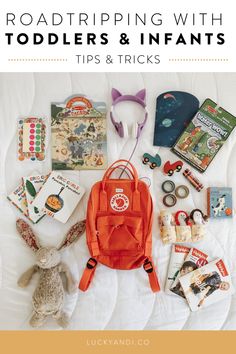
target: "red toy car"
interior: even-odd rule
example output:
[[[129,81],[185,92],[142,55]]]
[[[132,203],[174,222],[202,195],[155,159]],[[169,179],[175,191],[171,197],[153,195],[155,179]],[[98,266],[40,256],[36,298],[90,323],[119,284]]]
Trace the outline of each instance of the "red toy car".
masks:
[[[176,170],[176,172],[180,172],[183,166],[183,162],[179,160],[173,163],[170,163],[170,161],[167,161],[164,165],[163,169],[164,173],[168,175],[168,176],[172,176]]]

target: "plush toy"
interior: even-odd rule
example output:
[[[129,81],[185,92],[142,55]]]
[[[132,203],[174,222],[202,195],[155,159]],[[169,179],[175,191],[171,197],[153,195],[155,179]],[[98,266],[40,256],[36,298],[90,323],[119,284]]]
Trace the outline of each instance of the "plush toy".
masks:
[[[190,219],[193,220],[194,224],[199,225],[203,225],[208,222],[208,216],[203,214],[203,212],[199,209],[193,209],[190,214]]]
[[[193,222],[192,229],[192,241],[195,242],[199,241],[205,238],[206,234],[206,230],[205,225],[208,221],[208,216],[203,214],[203,212],[199,209],[195,209],[191,211],[190,216],[190,220],[194,221]]]
[[[76,283],[67,265],[61,261],[60,251],[78,240],[85,230],[85,220],[77,223],[70,229],[62,243],[58,248],[54,247],[42,247],[30,226],[23,219],[18,219],[16,225],[18,232],[30,248],[35,252],[36,258],[36,264],[27,270],[18,280],[18,285],[23,288],[28,285],[34,273],[39,272],[39,281],[33,295],[33,315],[30,320],[31,327],[39,327],[43,325],[48,316],[53,316],[59,325],[64,328],[68,326],[69,322],[69,317],[63,310],[63,304],[65,295],[62,281],[61,274],[64,273],[66,280],[65,290],[69,293],[76,291]]]
[[[160,229],[160,233],[162,241],[164,244],[176,242],[176,237],[175,226],[173,226],[173,219],[172,215],[169,211],[165,210],[161,210],[159,218]]]

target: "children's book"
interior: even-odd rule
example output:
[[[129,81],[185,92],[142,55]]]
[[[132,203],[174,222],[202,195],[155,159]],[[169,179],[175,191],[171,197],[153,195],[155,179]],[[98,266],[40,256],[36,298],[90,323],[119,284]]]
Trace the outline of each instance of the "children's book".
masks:
[[[198,268],[199,268],[208,263],[208,255],[199,250],[195,248],[191,248],[190,252],[189,252],[184,261],[172,285],[170,290],[177,295],[178,295],[184,298],[184,293],[179,280],[181,276],[193,271]]]
[[[52,156],[52,170],[76,170],[105,169],[107,166],[107,144],[106,121],[106,104],[103,102],[96,102],[82,95],[79,95],[68,98],[64,103],[51,103],[51,134]]]
[[[234,291],[229,272],[223,260],[219,258],[198,269],[181,277],[180,282],[186,298],[190,307],[192,311],[196,311],[201,308],[208,306],[221,300],[231,295]]]
[[[23,185],[25,193],[27,207],[28,211],[28,215],[32,222],[36,223],[40,220],[46,215],[45,212],[40,211],[37,207],[33,206],[32,203],[37,194],[45,181],[46,177],[47,176],[39,175],[35,175],[37,176],[33,176],[23,177]]]
[[[32,205],[48,215],[63,223],[66,223],[84,194],[85,190],[84,188],[73,181],[69,180],[60,173],[53,171],[49,176],[36,196],[32,204]]]
[[[187,126],[199,108],[199,102],[197,98],[191,94],[186,92],[176,91],[169,91],[164,93],[163,93],[157,97],[156,104],[155,128],[154,135],[154,145],[157,146],[172,147],[180,135]]]
[[[209,187],[207,190],[207,204],[208,216],[213,219],[232,218],[233,214],[232,188],[228,187]]]
[[[24,216],[28,217],[28,212],[26,199],[25,192],[23,184],[23,182],[22,181],[15,190],[7,196],[7,199],[21,212]]]
[[[194,167],[201,172],[205,172],[208,167],[235,127],[236,125],[236,117],[225,110],[210,99],[206,99],[190,123],[181,135],[171,150]]]

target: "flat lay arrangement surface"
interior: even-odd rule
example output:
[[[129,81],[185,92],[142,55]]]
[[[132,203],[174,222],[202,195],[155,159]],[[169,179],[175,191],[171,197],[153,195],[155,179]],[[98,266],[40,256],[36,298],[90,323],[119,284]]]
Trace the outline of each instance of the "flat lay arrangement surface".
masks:
[[[0,73],[0,315],[0,330],[28,330],[40,323],[41,329],[52,330],[66,327],[71,330],[236,330],[236,233],[235,214],[236,133],[233,129],[236,121],[236,74],[221,73]],[[47,299],[38,304],[37,294],[45,293],[45,279],[48,275],[48,284],[52,278],[58,282],[55,300],[57,304],[52,310]],[[52,247],[51,258],[60,252],[62,263],[58,259],[47,268],[47,258]],[[86,218],[86,234],[81,232]],[[43,317],[47,310],[50,315],[45,322]],[[61,281],[58,275],[61,271],[65,276]],[[34,263],[41,275],[35,274]],[[37,261],[39,252],[43,265]],[[94,237],[94,231],[98,234],[98,243]]]

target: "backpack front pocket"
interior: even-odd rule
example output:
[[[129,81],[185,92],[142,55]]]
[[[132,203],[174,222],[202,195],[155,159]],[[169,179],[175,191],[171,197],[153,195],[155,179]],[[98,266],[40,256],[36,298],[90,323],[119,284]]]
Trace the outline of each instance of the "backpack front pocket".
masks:
[[[97,222],[98,240],[100,249],[109,251],[134,250],[139,250],[142,245],[143,227],[142,222],[142,218],[135,216],[102,216],[97,218]]]

